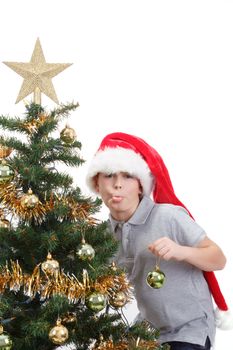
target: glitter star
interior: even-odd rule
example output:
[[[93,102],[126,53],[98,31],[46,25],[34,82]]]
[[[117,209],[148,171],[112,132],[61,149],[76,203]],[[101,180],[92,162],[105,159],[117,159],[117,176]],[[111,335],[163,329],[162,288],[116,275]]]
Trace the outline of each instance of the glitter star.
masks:
[[[54,77],[72,64],[68,63],[47,63],[45,59],[41,45],[39,39],[37,39],[31,59],[30,63],[14,62],[2,62],[17,73],[24,78],[20,91],[17,98],[16,103],[20,101],[30,94],[34,92],[34,102],[40,104],[40,98],[42,92],[56,103],[59,103],[52,81],[53,76]]]

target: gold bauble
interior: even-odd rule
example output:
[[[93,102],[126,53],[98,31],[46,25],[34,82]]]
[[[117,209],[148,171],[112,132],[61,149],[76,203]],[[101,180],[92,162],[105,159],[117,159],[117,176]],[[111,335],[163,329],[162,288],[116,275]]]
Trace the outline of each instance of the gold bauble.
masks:
[[[39,200],[37,196],[33,194],[32,190],[30,188],[27,193],[28,194],[23,195],[21,199],[21,204],[23,208],[32,209],[38,204]]]
[[[104,294],[95,291],[87,296],[85,304],[86,304],[88,308],[95,312],[98,312],[102,310],[106,307],[107,301],[106,297]]]
[[[61,320],[59,319],[58,319],[55,326],[50,330],[49,334],[49,338],[54,344],[61,345],[65,343],[68,338],[69,334],[67,328],[61,324]]]
[[[12,150],[12,149],[8,147],[1,144],[0,145],[0,158],[5,158],[9,156],[11,154]]]
[[[72,144],[76,139],[76,133],[74,129],[69,127],[67,124],[66,126],[60,133],[60,137],[62,141],[68,144]]]
[[[147,284],[151,287],[155,289],[157,289],[161,288],[164,284],[165,280],[165,276],[164,272],[163,272],[156,266],[154,270],[149,272],[147,275]]]
[[[10,225],[10,222],[2,216],[1,218],[0,216],[0,230],[1,228],[8,229],[9,229]]]
[[[9,166],[5,160],[2,160],[1,164],[0,162],[0,185],[10,182],[14,177],[14,170]]]
[[[5,333],[1,333],[3,334],[0,334],[0,350],[8,350],[12,349],[12,341],[9,335]]]
[[[76,254],[80,259],[84,261],[89,260],[89,261],[93,259],[95,255],[95,251],[92,246],[86,243],[84,239],[83,239],[81,244],[78,246]]]
[[[57,277],[59,272],[59,265],[58,261],[57,261],[53,259],[51,254],[49,253],[48,252],[47,258],[48,259],[41,264],[41,268],[44,273],[50,277],[51,276]]]
[[[127,302],[127,298],[126,294],[122,291],[120,291],[116,293],[109,299],[109,304],[114,307],[117,308],[123,307]]]

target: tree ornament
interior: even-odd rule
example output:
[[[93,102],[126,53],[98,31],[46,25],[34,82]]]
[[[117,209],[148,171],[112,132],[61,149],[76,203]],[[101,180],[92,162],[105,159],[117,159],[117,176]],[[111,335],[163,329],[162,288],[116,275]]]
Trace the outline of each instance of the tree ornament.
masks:
[[[41,266],[42,271],[48,276],[51,277],[57,277],[59,272],[59,262],[53,259],[51,253],[48,253],[47,258],[47,260],[42,263]]]
[[[0,349],[3,350],[8,350],[12,349],[12,341],[9,335],[8,334],[4,334],[4,333],[0,335]]]
[[[61,140],[67,144],[72,144],[76,139],[76,133],[74,129],[69,127],[67,124],[66,127],[60,132],[60,136]]]
[[[0,164],[0,185],[8,183],[14,178],[14,170],[9,166],[5,160],[2,160]]]
[[[92,246],[86,243],[84,238],[83,237],[81,244],[78,246],[77,251],[76,253],[79,258],[84,261],[89,260],[89,261],[93,259],[95,255],[95,251]]]
[[[102,310],[106,307],[107,301],[107,299],[105,295],[99,292],[95,291],[88,295],[86,299],[86,306],[90,309],[95,312],[98,312]]]
[[[69,334],[67,328],[61,324],[61,319],[58,319],[56,322],[56,326],[55,326],[50,330],[49,334],[49,338],[53,343],[57,345],[61,345],[65,343],[68,338]]]
[[[10,228],[10,223],[7,219],[6,220],[2,214],[0,217],[0,230],[1,228],[8,229]]]
[[[12,149],[8,147],[1,144],[0,145],[0,158],[5,158],[9,156],[11,154],[12,150]]]
[[[158,265],[156,265],[153,271],[150,271],[147,275],[147,284],[151,287],[155,289],[157,289],[161,288],[164,284],[165,280],[165,276],[164,272],[161,271]]]
[[[43,93],[51,99],[56,103],[59,103],[52,81],[52,78],[58,74],[71,65],[72,64],[66,63],[46,63],[44,55],[39,39],[37,39],[34,49],[32,54],[31,61],[27,63],[21,62],[4,62],[6,65],[24,78],[20,91],[17,98],[16,103],[20,101],[30,94],[34,92],[34,102],[37,104],[41,104],[41,93]]]
[[[28,194],[23,195],[21,199],[21,206],[26,209],[33,209],[38,204],[39,200],[37,196],[33,194],[33,192],[30,188],[27,193]]]
[[[113,296],[109,298],[109,304],[114,307],[116,308],[120,308],[124,306],[127,302],[127,298],[126,294],[122,291],[120,291],[116,293],[115,292]]]
[[[9,335],[5,333],[4,334],[3,327],[0,323],[0,350],[8,350],[12,349],[12,341]]]

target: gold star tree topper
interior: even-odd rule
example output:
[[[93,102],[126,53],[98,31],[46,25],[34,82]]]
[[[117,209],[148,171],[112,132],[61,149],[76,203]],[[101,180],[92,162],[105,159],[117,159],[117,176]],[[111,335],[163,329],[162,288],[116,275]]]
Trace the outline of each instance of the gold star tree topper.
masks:
[[[14,62],[2,62],[17,73],[24,78],[20,91],[17,98],[16,103],[20,101],[30,94],[34,92],[34,102],[41,105],[41,93],[44,93],[46,95],[56,103],[58,104],[59,102],[51,79],[57,75],[72,64],[70,63],[47,63],[45,59],[39,38],[38,38],[35,45],[32,55],[30,63]]]

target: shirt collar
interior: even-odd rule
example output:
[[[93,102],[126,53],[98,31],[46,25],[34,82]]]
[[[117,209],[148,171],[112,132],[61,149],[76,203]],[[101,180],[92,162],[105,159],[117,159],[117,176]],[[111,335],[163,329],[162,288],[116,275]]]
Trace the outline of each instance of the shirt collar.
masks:
[[[155,204],[149,197],[145,196],[143,196],[142,200],[141,200],[137,209],[133,215],[128,221],[130,224],[137,225],[144,224],[150,214],[151,211]]]
[[[125,222],[115,220],[111,215],[112,214],[109,214],[109,218],[113,233],[114,231],[115,233],[118,225],[123,225],[124,223]]]

